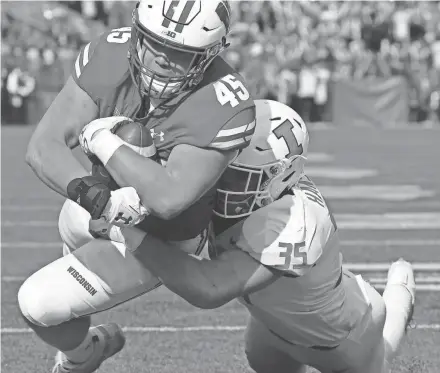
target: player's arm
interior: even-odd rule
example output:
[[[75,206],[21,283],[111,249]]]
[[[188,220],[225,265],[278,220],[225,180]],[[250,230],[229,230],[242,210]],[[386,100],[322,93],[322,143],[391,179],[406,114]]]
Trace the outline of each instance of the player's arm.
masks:
[[[147,158],[140,156],[128,148],[120,147],[106,164],[106,168],[119,186],[133,186],[138,193],[143,204],[151,213],[164,219],[169,219],[177,215],[191,205],[214,185],[235,155],[236,151],[229,151],[223,152],[215,150],[209,150],[183,144],[175,147],[172,151],[167,164],[166,168]]]
[[[213,260],[199,260],[175,248],[171,247],[162,241],[154,239],[149,235],[148,242],[142,244],[135,252],[136,257],[172,291],[196,307],[207,309],[211,309],[219,307],[238,297],[246,295],[261,289],[276,281],[283,273],[273,268],[266,267],[241,250],[226,251]]]
[[[229,140],[227,136],[221,136],[211,144],[211,148],[201,148],[184,144],[176,146],[172,151],[165,168],[151,159],[145,158],[125,147],[119,147],[106,163],[106,168],[119,186],[133,186],[138,193],[143,204],[151,213],[164,219],[169,219],[179,214],[195,202],[216,183],[228,165],[235,158],[238,150],[248,145],[254,128],[252,125],[250,131],[246,131],[246,126],[255,120],[255,111],[252,107],[240,112],[229,121],[236,123],[241,132],[237,135],[237,139]]]
[[[26,161],[40,179],[49,187],[67,198],[67,186],[71,180],[89,175],[85,169],[74,156],[71,149],[78,145],[78,136],[82,128],[88,123],[97,117],[98,113],[97,105],[81,87],[70,77],[38,124],[28,144],[26,155]]]

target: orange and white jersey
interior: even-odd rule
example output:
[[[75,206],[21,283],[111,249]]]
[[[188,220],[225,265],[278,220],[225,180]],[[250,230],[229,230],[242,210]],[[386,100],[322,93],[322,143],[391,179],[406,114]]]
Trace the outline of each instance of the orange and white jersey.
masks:
[[[282,338],[293,343],[305,346],[330,346],[345,337],[361,315],[354,311],[345,307],[347,281],[342,271],[342,258],[336,226],[333,218],[322,196],[312,181],[304,175],[290,193],[269,205],[254,212],[245,220],[233,226],[218,236],[215,245],[225,248],[233,246],[246,252],[264,265],[284,272],[283,276],[265,288],[242,298],[241,302],[247,307],[253,316]],[[369,305],[365,304],[359,312],[364,313]],[[361,291],[359,296],[364,304]]]

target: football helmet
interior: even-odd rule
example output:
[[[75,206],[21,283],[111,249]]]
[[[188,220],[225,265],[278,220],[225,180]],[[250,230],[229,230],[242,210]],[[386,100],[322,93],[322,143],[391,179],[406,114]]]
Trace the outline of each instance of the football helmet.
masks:
[[[303,120],[293,109],[279,102],[268,100],[255,100],[256,110],[256,123],[255,132],[248,147],[244,149],[234,161],[225,171],[218,184],[216,205],[213,212],[217,215],[226,218],[238,218],[247,216],[257,209],[273,202],[285,191],[295,185],[304,173],[304,166],[307,154],[309,139],[308,131]]]
[[[202,80],[203,74],[213,59],[229,45],[226,40],[230,27],[231,8],[228,1],[216,0],[176,1],[140,0],[133,12],[131,37],[129,51],[129,59],[130,71],[134,82],[142,94],[149,97],[166,99],[174,96],[182,92],[190,90]],[[163,64],[168,65],[173,63],[172,59],[173,53],[185,61],[185,66],[181,73],[169,70],[165,73],[159,67]],[[145,62],[145,54],[148,49],[153,55],[155,59]],[[164,56],[165,50],[169,51],[170,56]],[[161,57],[164,61],[160,62],[156,59]]]

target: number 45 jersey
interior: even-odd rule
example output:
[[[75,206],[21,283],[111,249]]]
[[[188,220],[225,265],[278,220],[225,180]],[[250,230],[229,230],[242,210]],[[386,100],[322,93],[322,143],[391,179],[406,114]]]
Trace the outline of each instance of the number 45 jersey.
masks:
[[[160,161],[164,166],[173,148],[180,144],[184,144],[221,151],[240,150],[248,145],[255,128],[255,106],[242,77],[218,55],[205,72],[203,79],[194,90],[179,95],[163,103],[151,111],[148,97],[141,97],[138,90],[131,77],[129,67],[128,52],[132,28],[127,27],[107,32],[85,46],[81,51],[73,67],[72,76],[75,81],[92,99],[98,107],[100,117],[107,117],[115,115],[123,115],[143,123],[151,131]],[[139,227],[166,240],[183,240],[195,237],[204,229],[210,220],[215,192],[215,186],[187,210],[175,218],[167,221],[150,216],[143,221]]]
[[[279,270],[283,275],[269,286],[240,299],[252,315],[278,336],[294,344],[305,346],[334,346],[336,341],[345,338],[353,326],[366,311],[368,306],[357,284],[350,284],[350,290],[347,291],[348,280],[342,269],[342,259],[335,222],[322,196],[314,184],[308,177],[304,176],[292,190],[278,200],[256,211],[243,221],[233,226],[216,237],[215,245],[220,251],[224,249],[239,249],[245,251],[256,260],[266,266]]]

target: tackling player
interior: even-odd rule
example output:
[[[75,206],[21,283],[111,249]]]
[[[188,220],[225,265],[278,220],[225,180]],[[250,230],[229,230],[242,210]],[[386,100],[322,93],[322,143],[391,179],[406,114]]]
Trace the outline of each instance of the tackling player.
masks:
[[[230,7],[227,1],[174,1],[140,0],[134,11],[132,26],[106,32],[85,46],[78,56],[71,76],[39,123],[28,145],[26,160],[41,180],[58,193],[78,203],[94,217],[111,204],[106,220],[114,224],[117,217],[129,226],[141,220],[139,208],[132,212],[122,206],[141,202],[148,215],[138,226],[144,231],[168,241],[193,244],[207,227],[211,217],[217,181],[227,166],[249,142],[255,128],[255,105],[241,76],[218,55],[228,46],[226,38],[230,28]],[[36,299],[35,293],[22,290],[19,295],[19,301],[30,327],[46,342],[67,354],[72,361],[80,361],[87,358],[83,347],[90,345],[93,338],[104,340],[108,334],[121,335],[119,330],[94,329],[90,332],[90,318],[84,317],[58,325],[59,320],[69,320],[72,315],[63,303],[59,305],[58,315],[44,313],[47,304]],[[161,165],[120,145],[122,141],[110,131],[122,116],[140,122],[151,130]],[[97,156],[121,188],[112,194],[108,203],[108,191],[99,177],[89,174],[71,151],[78,145],[79,136],[89,153]],[[84,280],[77,266],[69,273],[95,301],[97,285]],[[56,372],[83,372],[80,367],[69,367],[60,363]],[[52,321],[48,324],[37,321],[47,316]]]
[[[217,235],[212,241],[210,252],[211,260],[198,260],[157,240],[141,244],[134,252],[136,257],[171,290],[196,306],[202,308],[216,308],[236,298],[247,307],[251,315],[246,337],[246,351],[250,366],[258,373],[291,372],[305,372],[306,365],[313,366],[322,372],[371,373],[389,372],[391,360],[396,354],[412,315],[415,296],[414,275],[410,264],[402,259],[393,263],[389,271],[387,284],[383,297],[361,277],[343,269],[336,222],[323,197],[315,185],[303,172],[309,139],[305,124],[296,112],[281,103],[257,100],[257,127],[250,146],[242,152],[222,177],[216,209],[217,219],[214,225]]]

